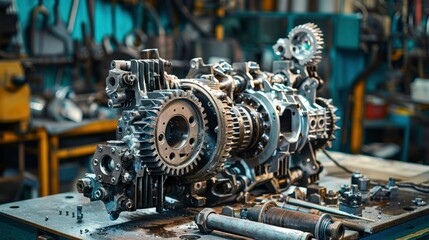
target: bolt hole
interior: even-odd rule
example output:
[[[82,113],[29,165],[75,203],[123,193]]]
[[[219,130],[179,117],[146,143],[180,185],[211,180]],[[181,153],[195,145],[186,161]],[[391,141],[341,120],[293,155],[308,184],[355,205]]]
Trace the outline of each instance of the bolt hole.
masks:
[[[195,139],[193,138],[191,138],[189,142],[191,146],[192,145],[195,143]]]
[[[192,124],[195,120],[193,116],[192,115],[189,119],[189,123]]]
[[[114,85],[115,87],[116,81],[113,77],[112,77],[111,76],[108,80],[109,85],[113,87]]]
[[[171,153],[169,156],[170,160],[174,160],[175,158],[175,153]]]
[[[162,141],[164,139],[164,135],[163,134],[159,134],[158,139],[158,141]]]

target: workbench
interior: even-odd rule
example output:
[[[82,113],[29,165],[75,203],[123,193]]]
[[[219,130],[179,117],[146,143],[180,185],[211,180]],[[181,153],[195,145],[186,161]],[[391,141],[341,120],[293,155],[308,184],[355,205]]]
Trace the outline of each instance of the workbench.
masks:
[[[209,235],[201,234],[193,221],[194,217],[201,208],[190,208],[178,210],[168,210],[161,214],[156,213],[155,209],[144,209],[133,212],[123,212],[117,220],[111,221],[102,203],[98,201],[92,202],[77,193],[64,193],[45,197],[0,205],[0,235],[8,239],[34,239],[40,236],[44,239],[155,239],[163,238],[184,239],[237,239],[237,236],[216,231]],[[398,200],[390,202],[383,202],[382,206],[371,205],[363,210],[363,216],[376,221],[371,223],[360,220],[355,220],[356,225],[361,225],[366,239],[412,239],[429,237],[429,206],[412,206],[411,199],[418,196],[423,198],[428,203],[429,197],[419,193],[401,190]],[[418,176],[424,176],[429,167],[415,164],[390,161],[357,155],[351,155],[339,153],[331,153],[335,158],[349,167],[358,166],[363,173],[370,177],[383,172],[382,178],[392,175],[397,178],[408,179]],[[337,169],[319,152],[319,158],[324,163],[326,172],[322,174],[320,184],[330,189],[337,189],[343,184],[349,182],[349,175],[345,178],[336,176]],[[83,205],[83,218],[80,223],[77,219],[75,213],[78,205]],[[355,231],[346,231],[346,239],[355,239],[360,235]],[[372,166],[376,166],[371,174],[361,170],[368,170]],[[383,180],[378,178],[371,177],[375,180]]]

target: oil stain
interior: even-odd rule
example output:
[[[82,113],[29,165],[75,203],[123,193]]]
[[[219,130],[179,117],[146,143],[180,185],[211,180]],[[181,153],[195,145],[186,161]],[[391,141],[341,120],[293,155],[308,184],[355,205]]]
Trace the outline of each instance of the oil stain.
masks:
[[[147,234],[151,234],[158,237],[165,238],[170,238],[177,237],[176,233],[173,231],[167,230],[164,228],[168,225],[166,224],[160,224],[162,225],[151,226],[145,227],[143,228],[147,230]]]

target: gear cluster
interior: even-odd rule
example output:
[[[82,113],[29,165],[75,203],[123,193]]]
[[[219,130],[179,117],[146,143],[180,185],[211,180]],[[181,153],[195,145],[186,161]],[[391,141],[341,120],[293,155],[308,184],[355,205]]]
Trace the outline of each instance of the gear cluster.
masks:
[[[109,98],[109,106],[122,109],[117,129],[116,139],[100,145],[94,155],[92,163],[94,172],[79,180],[77,189],[90,199],[103,201],[112,219],[118,218],[120,211],[133,211],[140,208],[156,207],[159,212],[165,207],[165,195],[175,199],[186,205],[197,206],[212,205],[234,200],[245,199],[249,192],[261,188],[267,191],[277,191],[292,181],[305,185],[317,181],[322,166],[315,157],[314,151],[332,143],[336,126],[335,108],[330,100],[317,97],[316,91],[323,82],[318,76],[316,70],[323,44],[323,35],[315,24],[304,24],[293,29],[286,39],[280,39],[274,47],[281,59],[273,63],[273,72],[263,72],[255,62],[228,63],[223,60],[216,64],[205,64],[201,58],[192,59],[187,77],[183,80],[166,73],[165,68],[171,64],[160,57],[156,49],[143,50],[144,59],[120,60],[113,61],[106,82],[106,92]]]
[[[320,29],[313,23],[309,23],[300,25],[292,29],[288,35],[288,38],[279,39],[273,47],[275,54],[285,59],[294,59],[302,65],[317,65],[320,61],[324,43],[323,35]]]

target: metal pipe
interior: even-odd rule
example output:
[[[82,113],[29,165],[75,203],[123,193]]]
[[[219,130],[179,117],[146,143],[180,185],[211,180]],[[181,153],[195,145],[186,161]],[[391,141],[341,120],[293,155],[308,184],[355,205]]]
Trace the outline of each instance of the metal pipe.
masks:
[[[321,240],[336,239],[341,239],[344,234],[345,230],[341,222],[333,221],[330,215],[326,214],[318,215],[283,209],[277,206],[277,204],[273,201],[269,201],[261,205],[257,205],[248,209],[244,212],[247,219],[272,225],[299,230],[312,233],[316,238]]]
[[[213,209],[209,208],[205,208],[196,216],[195,221],[198,226],[200,231],[204,233],[209,233],[215,230],[226,232],[239,235],[256,239],[277,239],[300,240],[306,240],[313,239],[313,235],[311,233],[285,228],[270,225],[262,223],[249,221],[247,220],[230,217],[217,214]]]
[[[328,207],[327,207],[312,203],[301,200],[296,199],[289,197],[284,197],[284,202],[289,204],[303,207],[316,209],[324,212],[352,218],[364,220],[372,222],[374,222],[374,220],[362,217],[355,215],[339,210]]]

